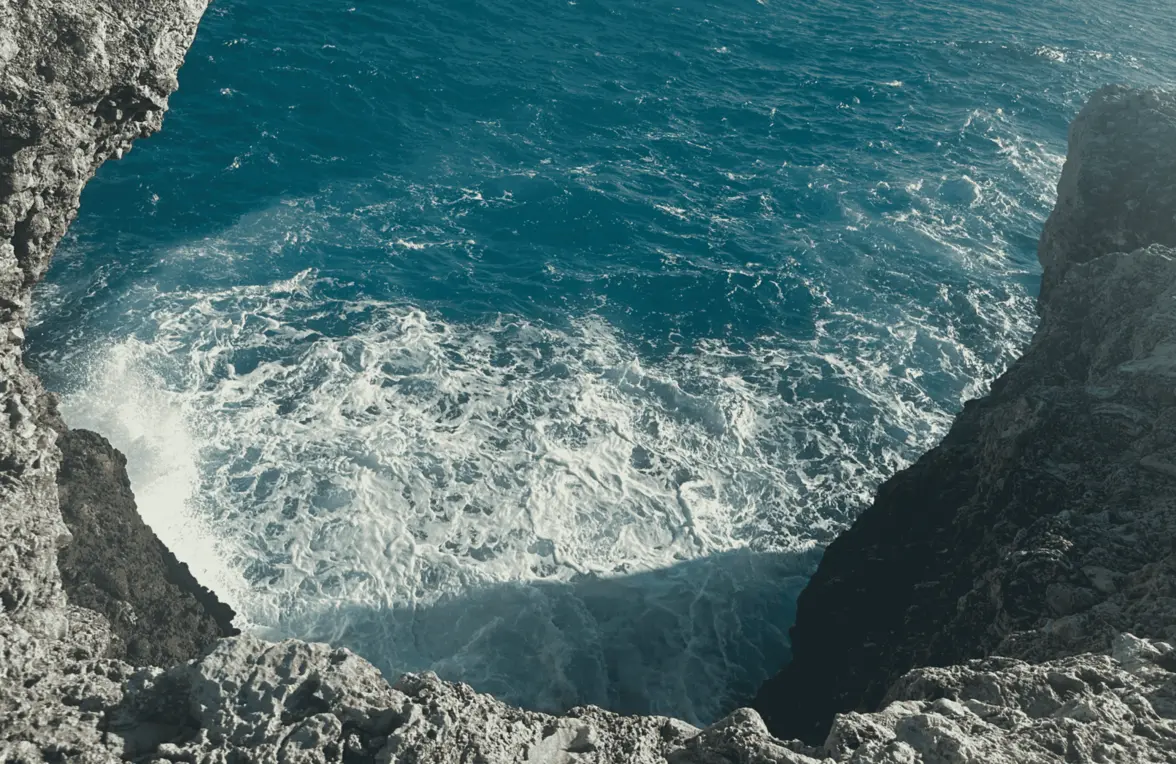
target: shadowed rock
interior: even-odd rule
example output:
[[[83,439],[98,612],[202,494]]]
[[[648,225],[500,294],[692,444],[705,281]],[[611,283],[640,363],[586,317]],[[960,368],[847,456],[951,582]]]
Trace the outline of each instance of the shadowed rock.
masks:
[[[1046,276],[1039,304],[1042,322],[1026,354],[995,382],[988,397],[968,403],[941,444],[885,483],[855,524],[829,546],[814,578],[798,598],[792,663],[761,689],[755,704],[776,734],[820,742],[837,712],[877,710],[894,681],[915,667],[948,665],[995,654],[1037,661],[1105,649],[1121,631],[1162,639],[1176,638],[1176,549],[1176,394],[1176,251],[1160,245],[1176,243],[1176,94],[1113,87],[1097,93],[1075,121],[1056,208],[1045,228],[1039,249]]]
[[[194,579],[188,568],[167,549],[138,514],[126,468],[126,458],[99,434],[83,430],[66,430],[58,439],[63,457],[57,480],[62,514],[73,540],[59,553],[58,562],[67,598],[71,603],[97,611],[106,616],[117,639],[109,655],[136,665],[170,666],[200,656],[220,637],[239,633],[232,625],[233,611]]]

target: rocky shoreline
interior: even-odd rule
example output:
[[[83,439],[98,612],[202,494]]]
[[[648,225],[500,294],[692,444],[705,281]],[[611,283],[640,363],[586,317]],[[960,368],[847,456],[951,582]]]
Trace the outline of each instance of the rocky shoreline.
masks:
[[[991,395],[967,406],[942,444],[882,486],[874,504],[829,550],[798,604],[792,664],[762,689],[754,710],[742,709],[704,730],[663,717],[627,717],[583,707],[558,717],[523,711],[430,675],[406,675],[391,685],[366,660],[326,645],[233,636],[232,612],[197,582],[137,517],[122,456],[99,435],[65,428],[52,398],[22,363],[22,344],[32,291],[76,211],[82,188],[102,162],[158,129],[205,0],[27,0],[0,7],[0,404],[6,416],[0,422],[0,761],[373,762],[904,762],[1176,762],[1176,543],[1176,394],[1176,216],[1176,96],[1121,88],[1101,90],[1076,120],[1056,208],[1042,236],[1042,325],[1026,355],[994,384]]]
[[[67,606],[57,551],[71,540],[59,503],[57,484],[61,471],[60,430],[66,443],[70,437],[57,415],[55,401],[23,365],[22,349],[32,290],[48,268],[53,251],[76,214],[81,190],[104,160],[122,156],[135,139],[158,131],[181,64],[205,5],[195,0],[126,0],[117,3],[31,0],[0,5],[0,403],[7,417],[0,428],[0,600],[5,628],[21,628],[32,634],[69,636],[76,622],[93,625],[92,613]]]
[[[194,579],[187,565],[175,558],[139,516],[127,474],[125,457],[101,435],[83,430],[71,430],[61,427],[57,443],[62,455],[57,483],[61,512],[73,540],[59,551],[58,566],[68,603],[101,613],[109,623],[115,639],[107,655],[137,666],[169,666],[201,656],[220,638],[239,634],[233,625],[234,611]]]
[[[762,689],[755,704],[778,734],[819,741],[836,712],[877,708],[891,686],[913,667],[949,665],[994,654],[1037,661],[1106,650],[1120,632],[1170,641],[1176,638],[1176,417],[1176,252],[1166,247],[1176,243],[1176,95],[1112,87],[1096,93],[1073,124],[1056,207],[1044,227],[1039,252],[1045,275],[1039,305],[1042,323],[1025,354],[993,384],[990,396],[968,403],[941,444],[881,486],[874,502],[827,550],[815,575],[798,599],[792,663]]]

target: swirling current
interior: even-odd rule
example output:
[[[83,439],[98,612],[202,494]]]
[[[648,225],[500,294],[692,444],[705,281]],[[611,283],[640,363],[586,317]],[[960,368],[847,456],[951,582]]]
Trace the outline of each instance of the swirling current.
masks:
[[[389,673],[428,669],[535,709],[591,704],[707,722],[742,700],[785,662],[794,600],[827,542],[863,508],[877,484],[937,441],[958,409],[1014,360],[1035,327],[1036,237],[1053,201],[1069,121],[1091,90],[1111,80],[1149,86],[1173,81],[1176,23],[1162,2],[1048,2],[583,0],[219,0],[211,6],[186,64],[164,132],[100,171],[37,299],[29,360],[63,399],[69,423],[102,431],[127,455],[140,510],[158,535],[258,633],[329,641],[354,648]]]

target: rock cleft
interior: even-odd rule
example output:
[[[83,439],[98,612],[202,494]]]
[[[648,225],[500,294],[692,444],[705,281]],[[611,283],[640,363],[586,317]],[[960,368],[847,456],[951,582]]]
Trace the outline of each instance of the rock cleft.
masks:
[[[1176,677],[1173,520],[1176,416],[1176,251],[1171,229],[1175,111],[1171,94],[1115,88],[1098,93],[1076,123],[1056,210],[1042,238],[1042,324],[1030,348],[983,400],[968,404],[941,445],[882,487],[873,506],[831,547],[800,603],[792,665],[762,690],[755,709],[740,709],[705,730],[665,717],[622,716],[589,706],[556,716],[521,710],[430,674],[406,675],[393,683],[349,650],[231,635],[231,616],[138,521],[122,458],[101,436],[64,427],[52,398],[21,362],[31,290],[76,211],[81,188],[101,163],[157,129],[204,6],[203,0],[23,0],[0,6],[0,761],[9,762],[498,762],[729,764],[912,764],[1176,761]]]

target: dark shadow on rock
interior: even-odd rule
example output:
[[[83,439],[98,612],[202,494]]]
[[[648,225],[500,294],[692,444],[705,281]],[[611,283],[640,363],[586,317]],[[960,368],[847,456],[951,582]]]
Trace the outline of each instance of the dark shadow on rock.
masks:
[[[58,563],[68,601],[105,615],[119,639],[112,648],[112,655],[136,665],[170,666],[199,656],[219,638],[239,633],[232,625],[234,611],[196,581],[185,564],[177,560],[139,515],[126,471],[126,459],[102,436],[89,431],[65,429],[58,419],[59,443],[63,458],[57,481],[62,514],[73,538],[58,554]]]
[[[1176,97],[1114,85],[1096,93],[1071,127],[1069,152],[1058,187],[1058,203],[1045,226],[1038,251],[1045,275],[1038,305],[1042,322],[1026,353],[992,384],[990,395],[966,405],[942,443],[880,487],[873,503],[830,546],[798,603],[798,617],[791,634],[796,660],[763,686],[754,703],[774,735],[820,744],[838,712],[879,710],[895,682],[914,668],[947,666],[993,655],[1038,662],[1108,649],[1119,632],[1168,641],[1176,635],[1171,616],[1173,542],[1176,514],[1172,509],[1176,400],[1172,394],[1176,265],[1176,199],[1171,180],[1176,172]]]
[[[541,581],[480,586],[425,605],[401,604],[368,608],[353,606],[296,615],[281,625],[283,634],[350,648],[371,660],[393,681],[401,672],[434,670],[444,679],[463,681],[502,700],[531,709],[556,712],[591,703],[617,712],[672,715],[696,723],[707,723],[748,702],[761,682],[789,661],[788,630],[793,621],[795,599],[816,566],[820,550],[797,553],[761,553],[738,550],[680,563],[669,568],[612,578],[586,576],[570,583]]]

